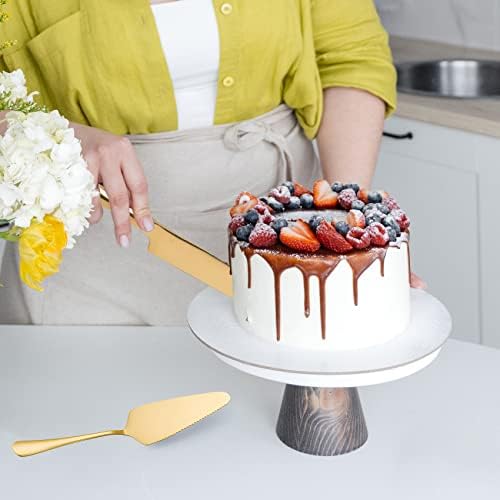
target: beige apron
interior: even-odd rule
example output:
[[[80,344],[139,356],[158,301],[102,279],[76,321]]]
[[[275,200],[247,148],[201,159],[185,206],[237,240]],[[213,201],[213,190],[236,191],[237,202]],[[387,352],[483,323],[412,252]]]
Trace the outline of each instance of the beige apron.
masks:
[[[129,136],[144,167],[149,186],[151,209],[155,220],[222,259],[227,260],[226,228],[229,219],[228,210],[238,192],[246,190],[262,196],[285,179],[293,179],[307,185],[320,176],[319,166],[311,141],[306,138],[292,111],[283,105],[270,112],[251,120],[233,124],[183,131]],[[105,211],[103,220],[89,229],[78,241],[74,249],[65,252],[60,272],[46,281],[44,293],[34,292],[19,282],[16,246],[7,243],[0,280],[5,285],[0,290],[0,323],[131,325],[185,325],[187,307],[192,297],[205,286],[147,252],[147,237],[138,230],[133,230],[131,246],[127,249],[120,248],[115,242],[110,212]]]

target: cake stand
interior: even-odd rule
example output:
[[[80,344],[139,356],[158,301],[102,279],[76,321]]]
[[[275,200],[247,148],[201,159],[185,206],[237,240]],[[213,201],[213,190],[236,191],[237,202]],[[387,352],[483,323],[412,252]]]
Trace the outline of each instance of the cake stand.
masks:
[[[395,338],[383,344],[362,349],[333,352],[300,349],[277,343],[268,342],[250,333],[238,323],[232,309],[232,299],[208,287],[198,294],[192,302],[188,312],[188,323],[194,335],[223,361],[237,369],[252,375],[286,384],[277,424],[277,434],[281,441],[295,450],[314,455],[330,456],[343,454],[359,448],[366,442],[368,434],[357,387],[382,383],[402,378],[423,369],[437,357],[451,330],[451,318],[445,307],[431,295],[421,290],[411,290],[411,320],[407,330]]]

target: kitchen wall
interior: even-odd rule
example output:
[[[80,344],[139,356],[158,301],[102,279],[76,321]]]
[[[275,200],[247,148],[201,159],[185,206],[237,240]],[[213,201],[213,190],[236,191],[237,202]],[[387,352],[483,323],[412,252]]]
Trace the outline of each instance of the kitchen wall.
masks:
[[[442,42],[464,46],[487,49],[500,50],[500,0],[375,0],[384,25],[392,35]]]

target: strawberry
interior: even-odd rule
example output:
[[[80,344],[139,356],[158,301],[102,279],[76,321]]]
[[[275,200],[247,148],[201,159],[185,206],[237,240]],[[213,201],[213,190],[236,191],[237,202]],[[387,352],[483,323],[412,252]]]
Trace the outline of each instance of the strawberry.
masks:
[[[389,193],[387,193],[387,192],[383,190],[379,190],[378,193],[382,196],[382,200],[384,200],[388,198],[389,198]]]
[[[286,205],[290,202],[291,194],[289,190],[286,186],[282,185],[277,188],[272,189],[270,193],[269,192],[269,196],[274,198],[281,203],[285,205]]]
[[[258,201],[260,202],[253,207],[260,215],[264,215],[269,212],[270,212],[270,208],[268,205],[261,201]]]
[[[313,189],[313,193],[314,203],[317,208],[334,208],[337,204],[337,200],[339,196],[336,192],[332,191],[330,184],[325,180],[319,180],[314,183]]]
[[[386,205],[389,209],[390,210],[395,210],[400,209],[400,207],[398,203],[394,198],[389,196],[383,200],[384,205]]]
[[[360,189],[357,194],[358,198],[364,202],[365,204],[368,203],[368,195],[369,191],[368,190],[363,188],[364,189]]]
[[[269,225],[259,222],[258,222],[255,227],[250,234],[249,239],[250,244],[258,248],[265,248],[273,246],[277,241],[277,234]]]
[[[357,210],[351,209],[348,214],[346,220],[347,223],[352,227],[358,227],[363,228],[366,226],[366,222],[364,214],[359,210]]]
[[[301,219],[298,219],[295,223],[281,229],[279,238],[283,244],[297,251],[311,253],[316,252],[320,247],[320,243],[307,223]]]
[[[369,246],[371,241],[370,234],[364,229],[356,227],[352,227],[348,232],[346,238],[349,243],[356,249],[361,249],[365,248]]]
[[[234,206],[230,210],[230,215],[233,216],[237,215],[241,215],[245,213],[256,206],[260,202],[255,196],[248,192],[241,192],[238,196],[235,201]]]
[[[228,226],[228,227],[232,234],[235,234],[237,229],[242,226],[246,225],[246,221],[242,215],[237,215],[233,217],[232,218]]]
[[[298,197],[299,197],[303,194],[311,194],[311,191],[299,183],[298,182],[294,182],[294,195]]]
[[[410,224],[410,220],[402,209],[391,210],[391,214],[394,218],[400,227],[402,231],[406,231],[409,228]]]
[[[324,247],[337,253],[343,254],[349,252],[353,248],[351,244],[328,222],[326,220],[322,220],[317,228],[316,233],[317,238]]]
[[[370,236],[370,240],[372,245],[377,246],[385,246],[389,241],[389,235],[385,226],[380,223],[374,223],[367,227],[367,231]]]
[[[345,189],[338,195],[338,200],[341,206],[346,210],[350,210],[351,208],[352,202],[358,199],[356,193],[352,188],[347,188],[349,189]]]

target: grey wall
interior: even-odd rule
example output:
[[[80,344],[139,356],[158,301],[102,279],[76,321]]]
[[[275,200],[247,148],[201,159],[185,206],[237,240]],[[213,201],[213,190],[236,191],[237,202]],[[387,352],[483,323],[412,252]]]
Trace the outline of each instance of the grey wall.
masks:
[[[383,23],[390,33],[394,35],[435,41],[477,48],[500,50],[500,0],[375,0]]]

